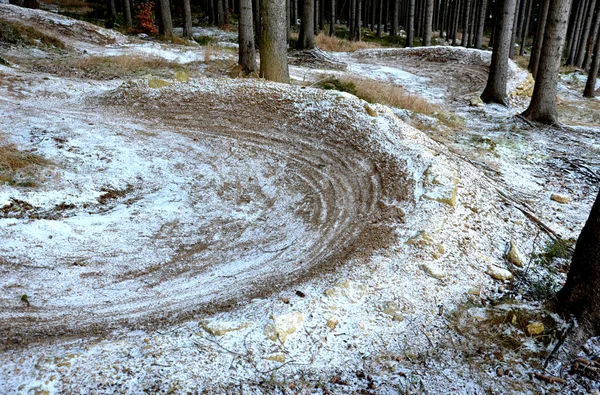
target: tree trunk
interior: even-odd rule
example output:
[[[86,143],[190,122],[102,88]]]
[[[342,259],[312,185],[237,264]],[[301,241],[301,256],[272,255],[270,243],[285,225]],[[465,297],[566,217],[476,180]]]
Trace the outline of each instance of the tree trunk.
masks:
[[[252,0],[253,19],[254,33],[254,38],[255,46],[260,43],[261,31],[262,25],[260,17],[260,6],[261,0]]]
[[[498,21],[497,30],[497,35],[494,45],[487,84],[480,98],[486,103],[497,103],[507,105],[506,98],[508,63],[513,24],[515,14],[516,0],[504,0],[503,8],[503,12]]]
[[[390,35],[395,37],[398,33],[399,21],[399,0],[391,0],[392,2],[392,17]],[[413,1],[415,0],[410,0]]]
[[[594,47],[592,58],[587,80],[586,86],[584,92],[584,97],[592,98],[595,97],[595,87],[597,79],[599,69],[600,65],[600,32],[599,30]]]
[[[536,35],[536,41],[530,58],[529,69],[535,79],[539,65],[539,61],[541,56],[541,52],[544,40],[546,25],[550,2],[550,0],[543,0],[538,21],[538,27]]]
[[[475,48],[480,49],[481,49],[482,46],[483,36],[484,31],[487,12],[487,0],[482,0],[481,6],[479,11],[480,11],[479,15],[478,28],[476,36],[475,44]]]
[[[314,34],[315,36],[319,34],[319,20],[318,22],[319,14],[319,0],[314,0],[313,8],[314,16],[314,24],[313,28]]]
[[[377,37],[382,37],[382,24],[383,4],[383,0],[378,0],[378,10],[377,29]]]
[[[525,1],[523,0],[517,0],[517,4],[515,6],[515,16],[513,20],[513,24],[511,32],[511,41],[510,46],[509,57],[510,59],[514,59],[515,53],[515,46],[517,34],[518,21],[519,17],[519,8],[520,2]]]
[[[584,227],[578,239],[565,285],[557,294],[558,310],[565,314],[571,314],[578,318],[579,322],[586,332],[593,336],[600,334],[600,204],[600,193],[599,193]]]
[[[465,0],[463,13],[462,26],[463,31],[462,32],[462,36],[461,43],[460,45],[465,47],[467,46],[468,38],[468,26],[469,24],[471,0]]]
[[[286,10],[286,4],[285,0],[261,0],[260,18],[263,24],[261,30],[260,53],[260,75],[264,78],[271,81],[289,83],[289,74],[287,58],[287,34],[285,10]],[[308,30],[312,34],[312,27]],[[305,2],[311,3],[310,0]]]
[[[533,121],[549,124],[558,124],[558,114],[556,108],[556,99],[558,76],[561,63],[561,58],[567,27],[569,8],[571,0],[550,0],[550,4],[548,12],[546,29],[532,98],[529,107],[522,115]]]
[[[525,25],[522,29],[521,33],[520,48],[519,55],[522,56],[524,55],[527,41],[527,37],[529,32],[529,27],[531,16],[531,12],[533,5],[533,0],[531,0],[527,2],[526,14],[525,19]]]
[[[579,7],[577,9],[577,15],[576,22],[573,29],[571,39],[572,44],[571,44],[569,49],[569,53],[566,64],[569,65],[574,65],[576,59],[576,55],[583,25],[583,20],[585,13],[586,6],[588,2],[587,0],[582,0]]]
[[[190,38],[191,40],[192,36],[192,22],[191,7],[190,0],[183,0],[183,8],[184,20],[183,33],[183,37]],[[130,0],[125,0],[126,2]]]
[[[173,28],[170,8],[170,4],[169,0],[160,0],[159,4],[160,8],[160,21],[162,28],[162,34],[166,37],[173,37]]]
[[[315,47],[314,30],[314,10],[313,8],[314,4],[314,0],[302,0],[302,7],[301,22],[299,36],[297,44],[297,49],[311,49]],[[278,1],[276,0],[269,0],[272,1]]]
[[[414,44],[414,32],[415,10],[415,0],[409,0],[409,11],[407,31],[406,47],[412,47]]]
[[[361,21],[362,13],[362,0],[356,0],[356,4],[357,10],[356,9],[355,30],[355,35],[353,39],[355,41],[361,41],[362,32],[361,25],[362,19]]]
[[[131,5],[130,0],[123,0],[123,6],[124,24],[126,28],[131,28],[132,26],[132,20]]]
[[[117,17],[117,14],[115,0],[108,0],[109,16],[110,19],[112,20],[113,24]]]
[[[575,63],[575,67],[582,67],[587,47],[586,46],[590,33],[591,26],[596,6],[596,0],[592,0],[588,8],[587,15],[584,25],[577,53],[577,57]]]
[[[335,36],[335,29],[336,15],[335,4],[336,4],[335,0],[331,0],[330,9],[330,20],[329,35],[331,36]]]
[[[223,1],[221,0],[215,0],[216,4],[217,24],[218,27],[223,27],[225,23],[225,16],[223,6]],[[163,1],[165,0],[161,0],[159,1]]]
[[[239,31],[238,29],[239,52],[239,65],[241,66],[244,73],[251,73],[257,70],[255,51],[253,24],[253,19],[252,0],[240,0]]]
[[[434,0],[427,0],[426,5],[425,19],[424,42],[424,46],[430,46],[432,40],[433,18],[434,4]]]

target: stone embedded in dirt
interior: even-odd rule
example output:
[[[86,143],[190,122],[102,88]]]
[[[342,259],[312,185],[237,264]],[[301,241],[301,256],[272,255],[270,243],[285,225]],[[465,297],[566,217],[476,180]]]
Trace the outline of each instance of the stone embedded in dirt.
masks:
[[[279,316],[273,315],[272,318],[273,322],[266,325],[264,329],[264,333],[266,337],[273,341],[279,340],[281,343],[285,343],[289,335],[295,332],[302,324],[304,317],[300,312],[293,312]]]
[[[566,204],[570,202],[570,197],[566,195],[558,194],[553,193],[551,196],[551,200],[555,201],[562,204]]]
[[[437,266],[430,263],[425,263],[420,266],[422,270],[430,276],[436,279],[440,279],[445,278],[447,274],[438,267]]]
[[[382,303],[378,307],[379,311],[384,314],[391,316],[392,320],[400,322],[404,320],[404,316],[401,312],[401,307],[395,302],[391,301],[387,301]]]
[[[512,280],[513,278],[513,274],[509,271],[505,269],[492,265],[491,264],[488,268],[488,274],[493,278],[500,281]]]
[[[420,231],[414,236],[407,240],[405,244],[409,245],[414,246],[424,251],[428,251],[434,259],[438,259],[444,254],[445,250],[442,244],[436,242],[433,236],[429,233],[424,230]]]
[[[339,319],[336,317],[331,317],[329,318],[328,319],[326,325],[328,327],[333,331],[337,326],[339,322]]]
[[[376,111],[370,106],[367,104],[366,103],[364,107],[368,114],[373,117],[377,117],[378,115]]]
[[[236,331],[244,329],[250,327],[253,323],[241,323],[221,321],[215,321],[205,322],[206,321],[198,323],[200,327],[210,334],[214,336],[222,336],[227,333]]]
[[[524,260],[518,248],[512,239],[510,242],[510,247],[508,252],[506,256],[506,259],[511,263],[521,268],[524,264]]]
[[[535,336],[543,334],[545,329],[544,324],[540,322],[535,322],[528,324],[526,328],[527,332],[530,336]]]
[[[284,363],[286,359],[286,358],[285,354],[281,353],[275,353],[265,357],[264,359],[277,362]]]
[[[148,85],[150,88],[157,89],[164,87],[170,86],[171,84],[170,82],[160,79],[156,78],[152,78],[148,80]]]
[[[426,190],[422,197],[423,199],[432,200],[455,207],[457,202],[458,192],[458,185],[460,181],[456,176],[452,170],[434,164],[428,167],[424,174],[424,185]]]
[[[480,97],[475,97],[471,99],[470,100],[470,106],[477,107],[484,107],[485,105],[483,101]]]

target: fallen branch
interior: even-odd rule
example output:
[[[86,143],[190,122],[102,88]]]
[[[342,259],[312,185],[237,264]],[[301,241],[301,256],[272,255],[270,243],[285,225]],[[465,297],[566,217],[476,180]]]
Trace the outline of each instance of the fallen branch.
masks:
[[[546,382],[552,384],[558,383],[559,384],[566,384],[566,380],[563,379],[559,377],[551,376],[547,376],[540,373],[535,373],[535,378]]]

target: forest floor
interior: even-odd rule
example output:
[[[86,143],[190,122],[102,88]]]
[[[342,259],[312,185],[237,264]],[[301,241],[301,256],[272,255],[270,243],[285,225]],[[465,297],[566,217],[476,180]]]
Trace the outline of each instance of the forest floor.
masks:
[[[127,36],[50,13],[0,5],[0,28],[13,32],[0,47],[0,179],[0,289],[0,393],[61,393],[499,393],[584,392],[596,387],[593,375],[567,374],[574,351],[561,349],[543,366],[568,323],[545,308],[544,301],[564,281],[569,249],[585,221],[596,192],[600,168],[600,101],[579,99],[583,80],[577,72],[562,77],[559,96],[562,128],[540,127],[514,117],[526,107],[532,78],[511,63],[511,107],[485,106],[475,100],[485,83],[489,52],[458,48],[373,49],[324,55],[324,65],[300,60],[290,67],[293,85],[230,77],[237,58],[230,34],[215,32],[214,46],[180,45]],[[343,91],[320,89],[323,80],[380,81],[432,106],[408,110],[367,102]],[[600,356],[593,340],[581,357]]]

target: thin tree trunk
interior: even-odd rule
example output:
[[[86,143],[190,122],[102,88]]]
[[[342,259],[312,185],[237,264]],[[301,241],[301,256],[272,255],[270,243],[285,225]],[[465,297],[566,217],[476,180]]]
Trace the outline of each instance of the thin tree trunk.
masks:
[[[260,45],[260,41],[262,25],[260,17],[260,4],[262,0],[252,0],[253,21],[255,46],[256,46],[256,44]]]
[[[597,1],[596,4],[597,9],[594,18],[593,27],[592,31],[589,36],[588,40],[586,44],[586,52],[583,66],[584,70],[588,71],[591,63],[592,54],[596,38],[598,36],[600,28],[600,1]]]
[[[126,28],[131,28],[132,26],[132,20],[131,5],[130,0],[123,0],[123,8],[124,20],[124,24]]]
[[[225,23],[225,16],[223,6],[223,1],[221,0],[215,0],[216,4],[217,24],[218,27],[223,27]],[[159,1],[163,1],[165,0],[161,0]]]
[[[336,2],[335,0],[331,0],[330,9],[330,24],[329,35],[331,36],[335,36],[335,31],[336,13],[335,6]]]
[[[433,19],[434,4],[434,0],[427,0],[426,3],[425,21],[424,42],[424,46],[430,46],[432,41]]]
[[[593,52],[591,64],[589,70],[586,86],[584,92],[584,97],[593,98],[595,95],[595,87],[600,66],[600,30],[599,30],[594,47]]]
[[[485,25],[487,9],[487,0],[482,0],[479,15],[478,28],[476,36],[475,44],[475,48],[480,49],[482,48],[483,36]]]
[[[383,4],[383,0],[378,0],[378,13],[377,32],[377,37],[382,37],[382,24]]]
[[[585,8],[588,2],[587,0],[583,0],[578,8],[577,13],[577,17],[572,34],[572,43],[569,49],[569,53],[566,64],[569,65],[574,65],[576,59],[576,55],[577,51],[583,23],[583,20],[585,12]]]
[[[252,0],[240,0],[239,31],[238,29],[239,52],[239,64],[242,68],[244,73],[252,73],[256,71],[257,67],[256,62],[254,37],[253,24],[253,19]]]
[[[462,33],[461,46],[467,47],[468,34],[469,14],[470,12],[471,0],[465,0],[463,14],[462,25],[463,31]]]
[[[575,62],[575,67],[582,67],[587,47],[586,46],[590,33],[592,20],[593,18],[596,6],[596,0],[591,0],[590,4],[588,7],[587,16],[584,25],[583,30],[578,48],[576,61]]]
[[[511,40],[509,56],[510,59],[514,59],[515,53],[515,46],[517,34],[518,21],[519,17],[518,15],[520,2],[525,0],[517,0],[517,4],[515,6],[515,17],[513,20],[513,25],[511,33]]]
[[[166,37],[173,37],[173,28],[170,8],[170,4],[169,0],[160,0],[160,20],[162,27],[163,35]]]
[[[115,0],[108,0],[109,16],[110,19],[112,20],[113,24],[117,17],[117,13]]]
[[[525,25],[521,32],[520,49],[519,53],[521,57],[522,56],[524,55],[525,49],[527,42],[527,38],[529,30],[529,27],[533,5],[533,0],[529,0],[527,3],[526,15],[525,20]]]
[[[191,7],[190,0],[183,0],[183,12],[184,16],[183,37],[190,38],[191,40],[192,36],[192,22]],[[126,3],[130,0],[125,0]]]
[[[551,0],[547,18],[547,25],[545,31],[545,36],[540,57],[533,94],[529,107],[522,115],[533,121],[549,124],[558,124],[558,115],[556,107],[556,100],[558,76],[561,63],[561,57],[567,28],[569,8],[571,0]]]
[[[314,30],[314,0],[302,0],[302,9],[301,22],[299,36],[297,44],[297,49],[311,49],[315,47]],[[277,0],[261,0],[264,1],[279,1]]]
[[[578,239],[565,285],[557,294],[558,309],[565,315],[573,315],[578,319],[581,326],[588,335],[593,336],[600,334],[600,212],[600,193],[599,193],[589,215],[588,219]]]
[[[508,63],[513,23],[515,15],[516,4],[516,0],[504,0],[502,15],[498,21],[498,27],[499,31],[495,41],[488,77],[487,84],[480,98],[486,103],[497,103],[507,105],[506,99],[507,91]]]
[[[414,44],[414,33],[415,11],[415,0],[409,0],[409,10],[408,23],[407,32],[406,47],[412,47]]]
[[[399,0],[391,0],[392,2],[392,17],[390,35],[395,37],[398,33],[399,19]],[[410,0],[413,1],[415,0]]]
[[[536,35],[536,42],[532,52],[529,65],[529,69],[531,72],[534,78],[536,78],[537,72],[539,66],[539,62],[544,39],[550,0],[544,0],[540,10],[540,15],[538,21],[538,27]]]
[[[260,54],[260,75],[264,78],[271,81],[289,83],[289,72],[287,58],[287,38],[286,19],[285,14],[286,4],[285,0],[261,0],[260,16],[263,23],[261,31]],[[311,34],[313,29],[310,29]]]

